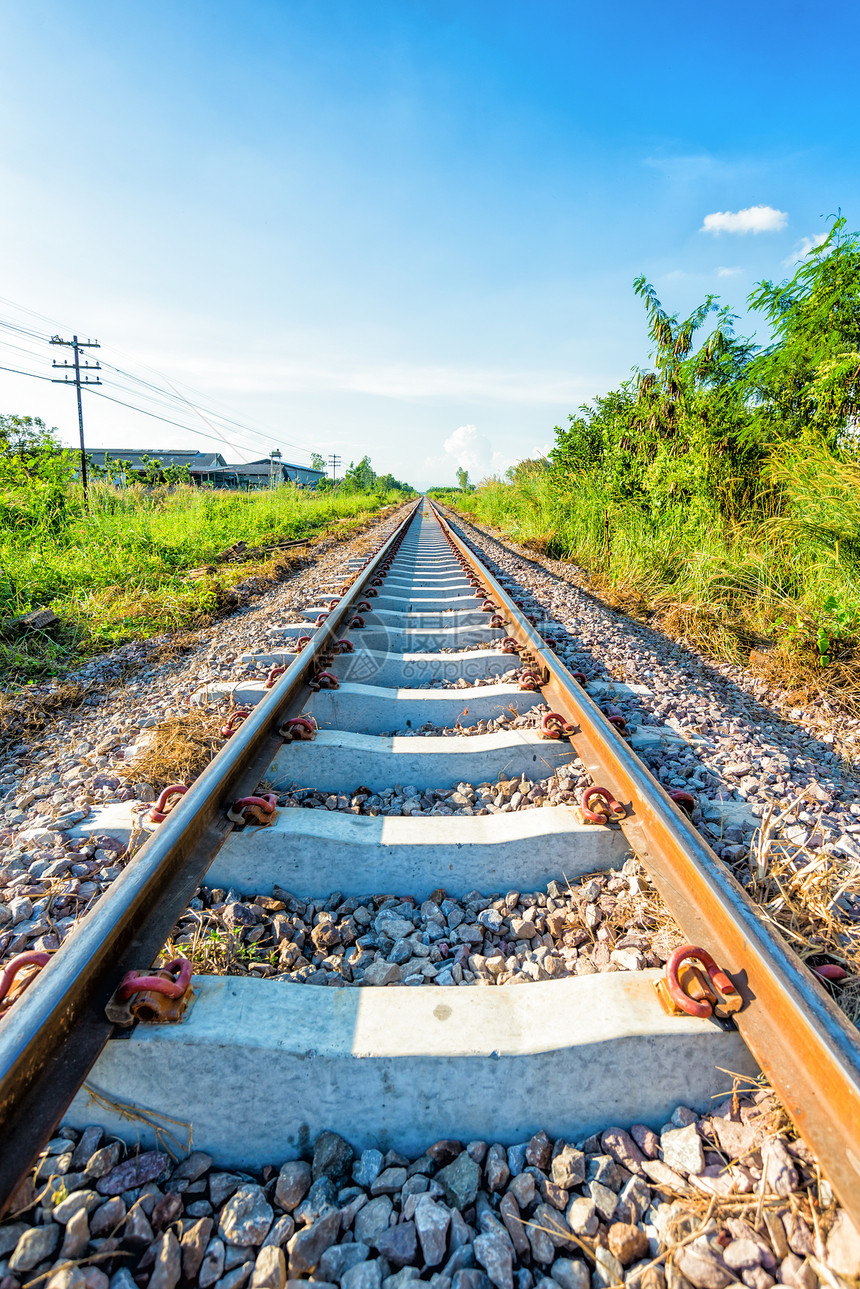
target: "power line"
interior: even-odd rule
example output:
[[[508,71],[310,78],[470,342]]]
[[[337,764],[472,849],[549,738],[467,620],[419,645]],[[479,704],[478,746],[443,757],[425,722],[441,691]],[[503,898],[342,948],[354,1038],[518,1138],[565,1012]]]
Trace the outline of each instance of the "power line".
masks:
[[[337,480],[337,470],[341,463],[341,457],[335,454],[331,454],[328,459],[329,468],[332,470],[334,484]]]
[[[242,449],[218,435],[209,434],[157,414],[106,394],[93,388],[92,393],[99,397],[128,408],[149,417],[180,428],[191,434],[199,436],[210,441],[217,438],[238,453],[246,449]]]
[[[211,441],[215,436],[204,432],[116,398],[92,387],[92,382],[90,393],[97,396],[118,404],[146,416],[180,428],[192,434]],[[0,370],[44,381],[52,382],[52,378],[36,373],[0,365]],[[229,441],[228,445],[234,451],[239,452],[243,450]],[[55,382],[59,383],[73,383],[71,382]]]
[[[102,356],[101,365],[134,383],[152,391],[156,399],[163,399],[168,407],[178,404],[196,413],[212,431],[211,435],[203,435],[213,440],[219,439],[239,455],[255,450],[251,447],[240,447],[227,438],[207,416],[238,429],[244,434],[263,440],[268,447],[273,441],[310,457],[314,448],[282,439],[264,427],[257,429],[228,415],[193,401],[179,389],[160,371],[141,363],[145,369],[151,371],[170,386],[169,390],[109,362]],[[0,326],[33,340],[44,342],[49,341],[49,336],[24,325],[0,319]],[[56,320],[0,295],[0,302],[24,314],[57,327],[62,326]],[[114,398],[118,404],[194,433],[190,427]],[[108,351],[125,352],[116,347],[107,345]],[[17,371],[10,368],[0,367],[0,370]],[[12,348],[18,348],[9,343],[0,341]],[[31,353],[25,349],[20,349],[24,353]]]
[[[312,449],[279,438],[266,430],[258,430],[225,414],[195,403],[163,377],[171,387],[169,390],[115,365],[102,358],[101,366],[114,372],[146,390],[151,390],[152,394],[142,396],[162,401],[168,408],[177,405],[197,413],[213,432],[208,437],[214,440],[218,439],[240,456],[255,451],[252,447],[237,445],[208,420],[204,413],[208,412],[212,418],[234,426],[245,434],[255,437],[270,445],[273,440],[298,452],[310,455]],[[0,326],[27,338],[42,342],[48,341],[49,337],[43,334],[0,319]],[[0,345],[35,358],[36,354],[30,349],[15,345],[11,341],[0,339]],[[166,422],[191,431],[189,426],[161,417]],[[143,409],[116,400],[119,404],[147,414]],[[18,371],[13,369],[0,366],[0,370]]]
[[[0,365],[0,370],[6,371],[11,373],[51,382],[52,382],[52,378],[37,373],[29,372]]]

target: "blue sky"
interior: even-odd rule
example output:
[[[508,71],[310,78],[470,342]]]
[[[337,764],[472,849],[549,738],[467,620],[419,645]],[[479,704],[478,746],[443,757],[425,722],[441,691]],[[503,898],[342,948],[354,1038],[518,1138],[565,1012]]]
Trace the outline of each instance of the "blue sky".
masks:
[[[644,271],[669,309],[683,312],[714,290],[740,311],[754,281],[782,276],[836,208],[860,225],[856,71],[860,9],[771,2],[734,6],[557,3],[553,0],[370,0],[108,3],[7,0],[0,11],[0,296],[41,316],[0,303],[0,321],[24,324],[36,337],[0,328],[0,364],[47,374],[54,353],[37,336],[63,329],[97,336],[110,363],[233,419],[218,422],[106,368],[104,392],[181,422],[184,430],[89,394],[84,412],[91,446],[216,447],[230,460],[262,455],[271,443],[301,462],[311,449],[356,460],[368,451],[375,466],[417,483],[452,481],[458,463],[477,476],[551,445],[553,427],[581,402],[611,387],[648,356],[643,314],[630,283]],[[73,443],[78,428],[72,393],[0,370],[0,411],[41,415]]]

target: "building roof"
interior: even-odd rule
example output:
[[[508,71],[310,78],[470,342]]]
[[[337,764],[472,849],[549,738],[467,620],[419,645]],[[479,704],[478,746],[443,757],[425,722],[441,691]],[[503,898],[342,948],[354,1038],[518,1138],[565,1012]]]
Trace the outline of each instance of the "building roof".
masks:
[[[324,478],[324,472],[318,471],[310,467],[282,461],[275,459],[273,463],[267,458],[258,461],[229,465],[227,468],[239,474],[256,477],[270,474],[279,470],[294,470]]]
[[[152,461],[158,460],[162,467],[187,465],[192,471],[210,471],[214,469],[224,468],[226,464],[222,455],[216,452],[204,453],[194,450],[175,450],[145,449],[137,451],[124,448],[90,450],[87,454],[96,465],[104,466],[106,456],[115,461],[129,461],[133,470],[146,470],[146,465],[142,459],[145,455]]]
[[[146,465],[142,457],[147,456],[150,462],[158,461],[162,467],[175,466],[187,466],[192,474],[234,474],[249,477],[268,477],[271,473],[300,471],[305,475],[324,478],[324,472],[315,470],[309,466],[293,464],[276,458],[264,458],[248,463],[227,464],[220,452],[202,452],[195,450],[162,450],[155,448],[136,451],[125,448],[91,450],[88,455],[96,465],[104,466],[106,456],[115,461],[130,462],[132,471],[145,471]]]

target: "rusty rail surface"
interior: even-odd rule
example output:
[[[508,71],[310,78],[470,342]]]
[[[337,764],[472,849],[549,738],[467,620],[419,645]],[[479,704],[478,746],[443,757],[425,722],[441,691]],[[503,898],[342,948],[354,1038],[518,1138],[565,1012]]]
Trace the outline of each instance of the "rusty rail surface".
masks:
[[[399,546],[421,502],[415,503],[369,563],[360,570],[338,605],[314,631],[310,642],[228,741],[122,873],[72,933],[0,1024],[0,1210],[1,1214],[113,1032],[103,1009],[127,971],[154,962],[232,825],[225,812],[234,799],[251,794],[283,741],[275,733],[286,716],[300,710],[312,690],[307,687],[317,664],[340,633],[379,566]]]
[[[502,610],[510,635],[524,644],[530,656],[528,666],[541,672],[541,688],[550,706],[576,727],[569,740],[593,779],[609,788],[627,809],[629,817],[620,824],[638,856],[645,862],[663,899],[690,941],[706,947],[733,978],[746,1004],[735,1019],[742,1036],[785,1105],[854,1222],[860,1226],[860,1035],[818,982],[778,934],[762,921],[757,907],[650,772],[448,521],[428,499],[434,513],[455,547]]]

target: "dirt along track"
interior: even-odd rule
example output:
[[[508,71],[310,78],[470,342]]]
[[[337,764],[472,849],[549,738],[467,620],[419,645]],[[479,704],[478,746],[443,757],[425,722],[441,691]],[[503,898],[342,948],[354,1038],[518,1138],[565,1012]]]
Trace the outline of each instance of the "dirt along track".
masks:
[[[857,1035],[703,843],[744,847],[744,829],[707,807],[709,781],[682,771],[697,748],[674,723],[630,719],[646,695],[606,674],[572,679],[538,632],[559,637],[543,613],[535,626],[425,502],[365,568],[339,569],[294,623],[273,624],[266,648],[253,650],[189,690],[186,710],[243,709],[223,750],[140,849],[139,797],[106,803],[61,832],[114,878],[90,916],[65,928],[63,947],[0,1024],[7,1190],[39,1143],[63,1119],[0,1230],[0,1289],[42,1278],[64,1289],[198,1284],[265,1289],[308,1276],[349,1289],[394,1289],[417,1277],[441,1289],[599,1288],[622,1282],[766,1289],[779,1282],[806,1289],[860,1272],[858,1239],[809,1147],[849,1208],[860,1165],[844,1142],[857,1139]],[[112,1033],[102,1008],[128,967],[148,968],[169,936],[169,951],[195,965],[194,999],[178,1024],[137,1023]],[[745,1004],[734,1020],[664,1012],[653,989],[666,961],[692,931],[736,981],[721,1002]],[[702,837],[649,777],[644,764],[678,767],[682,805],[698,813]],[[624,823],[582,822],[583,793],[599,783]],[[800,1139],[759,1073],[750,1043],[810,1143]],[[91,872],[50,872],[69,850],[28,879],[85,884]],[[35,920],[10,902],[12,927]]]

